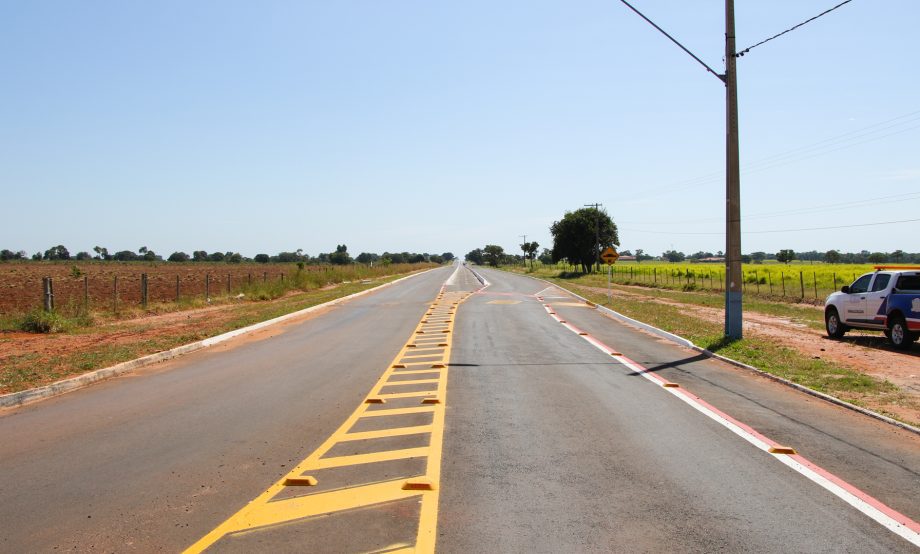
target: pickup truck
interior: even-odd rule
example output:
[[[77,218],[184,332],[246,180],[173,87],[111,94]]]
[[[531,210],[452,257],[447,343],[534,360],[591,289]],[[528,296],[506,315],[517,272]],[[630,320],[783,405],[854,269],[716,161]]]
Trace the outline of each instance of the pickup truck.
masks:
[[[849,329],[881,330],[896,348],[902,349],[907,348],[920,337],[920,267],[905,267],[876,266],[874,272],[862,275],[851,284],[828,296],[825,303],[825,319],[828,336],[840,339]]]

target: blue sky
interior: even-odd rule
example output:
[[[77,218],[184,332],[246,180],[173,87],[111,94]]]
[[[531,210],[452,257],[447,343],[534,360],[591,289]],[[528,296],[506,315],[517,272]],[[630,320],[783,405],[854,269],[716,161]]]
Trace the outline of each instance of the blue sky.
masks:
[[[112,251],[146,246],[166,256],[174,250],[238,251],[249,256],[301,248],[312,256],[347,243],[350,252],[396,250],[463,253],[491,242],[516,252],[523,236],[550,247],[549,226],[566,211],[600,201],[619,225],[621,249],[708,251],[724,250],[724,85],[617,1],[503,1],[161,2],[1,0],[0,5],[0,184],[2,191],[0,247],[33,252],[61,243],[74,252],[102,245]],[[822,250],[919,251],[920,222],[809,231],[802,229],[920,219],[920,72],[916,34],[920,5],[916,0],[857,1],[755,50],[739,60],[743,251]],[[634,4],[718,71],[723,69],[723,1],[634,0]],[[757,42],[837,4],[836,0],[737,2],[738,48]]]

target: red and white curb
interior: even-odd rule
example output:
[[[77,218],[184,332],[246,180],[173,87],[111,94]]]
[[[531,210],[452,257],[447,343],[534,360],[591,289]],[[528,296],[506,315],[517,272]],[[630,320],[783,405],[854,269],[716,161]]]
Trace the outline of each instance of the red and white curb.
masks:
[[[892,532],[903,538],[915,546],[920,547],[920,523],[896,511],[864,492],[798,454],[791,448],[779,444],[747,425],[735,419],[678,385],[670,382],[640,365],[586,332],[562,319],[551,306],[538,297],[545,309],[554,319],[620,364],[645,378],[756,447],[830,492]]]

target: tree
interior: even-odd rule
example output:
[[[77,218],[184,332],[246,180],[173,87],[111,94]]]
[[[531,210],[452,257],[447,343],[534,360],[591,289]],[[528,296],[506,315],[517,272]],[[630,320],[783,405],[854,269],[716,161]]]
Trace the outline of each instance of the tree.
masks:
[[[193,251],[192,261],[199,262],[203,262],[208,260],[208,253],[202,249],[198,251]]]
[[[453,253],[449,252],[444,252],[441,256],[445,262],[450,262],[455,259],[455,255]]]
[[[764,252],[759,251],[758,252],[754,252],[750,255],[752,259],[755,264],[761,264],[766,258],[766,253]]]
[[[352,263],[352,259],[347,250],[347,246],[343,244],[344,245],[337,245],[335,253],[330,253],[329,258],[330,263],[337,265],[346,265]]]
[[[493,267],[497,267],[502,260],[504,253],[503,247],[496,245],[486,245],[483,250],[484,256],[484,260]]]
[[[541,263],[545,265],[549,265],[553,263],[552,255],[552,251],[547,248],[543,248],[543,249],[538,259]]]
[[[148,252],[148,248],[145,246],[143,246],[138,249],[138,253],[142,255],[147,253]]]
[[[264,264],[269,263],[270,259],[269,255],[262,253],[255,255],[254,260],[255,262]]]
[[[378,260],[379,256],[373,253],[361,252],[355,259],[356,262],[363,264],[369,264]]]
[[[553,223],[550,230],[553,237],[552,260],[556,262],[564,258],[575,265],[581,265],[583,272],[587,273],[598,259],[599,250],[609,246],[619,246],[618,234],[616,225],[605,211],[595,208],[583,208],[572,212],[566,212],[562,219]]]
[[[115,261],[137,261],[140,257],[132,251],[124,250],[115,253],[112,257]]]
[[[7,249],[2,249],[4,250],[0,250],[0,261],[7,261],[15,259],[16,254],[12,251]]]
[[[833,249],[826,252],[824,258],[827,263],[835,264],[841,262],[842,257],[839,251]]]
[[[208,257],[208,260],[214,262],[221,262],[225,260],[225,254],[221,252],[213,252],[215,253],[211,253]]]
[[[539,247],[539,243],[535,241],[531,242],[525,242],[519,246],[525,254],[525,260],[529,258],[531,262],[531,269],[533,269],[533,261],[536,253]]]
[[[888,261],[888,256],[886,253],[878,252],[874,252],[868,256],[868,262],[878,264],[884,263]]]
[[[635,251],[635,255],[637,264],[642,262],[644,251],[643,249],[636,249]]]
[[[75,257],[76,260],[83,261],[92,259],[92,257],[89,253],[85,251],[80,251],[82,252],[77,253]]]
[[[673,250],[668,250],[661,255],[670,262],[680,262],[686,258],[685,253]]]
[[[477,248],[471,251],[465,255],[465,259],[469,262],[478,265],[484,265],[484,253],[482,249]]]
[[[167,261],[172,262],[186,262],[190,259],[189,255],[180,251],[178,251],[173,253],[168,257]]]
[[[62,245],[57,245],[46,250],[44,254],[44,259],[49,260],[69,260],[71,256],[67,248]]]
[[[97,255],[97,259],[107,260],[111,259],[107,248],[102,247],[98,246],[94,246],[93,250]]]
[[[899,250],[896,250],[890,254],[890,258],[893,262],[898,263],[902,262],[904,258],[905,254],[903,250],[897,249]]]
[[[788,264],[797,257],[795,253],[792,249],[784,249],[777,252],[776,257],[777,261]]]
[[[229,263],[238,264],[242,262],[243,258],[241,254],[239,253],[231,253],[230,255],[226,257],[226,261]]]

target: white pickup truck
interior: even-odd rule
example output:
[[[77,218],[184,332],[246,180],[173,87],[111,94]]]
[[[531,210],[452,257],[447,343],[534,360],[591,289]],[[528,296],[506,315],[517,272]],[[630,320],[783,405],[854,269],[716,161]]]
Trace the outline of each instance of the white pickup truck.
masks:
[[[876,271],[863,275],[851,284],[830,295],[825,301],[825,321],[828,335],[833,338],[840,338],[850,329],[882,330],[896,348],[907,348],[920,337],[920,267],[906,267],[876,266]]]

